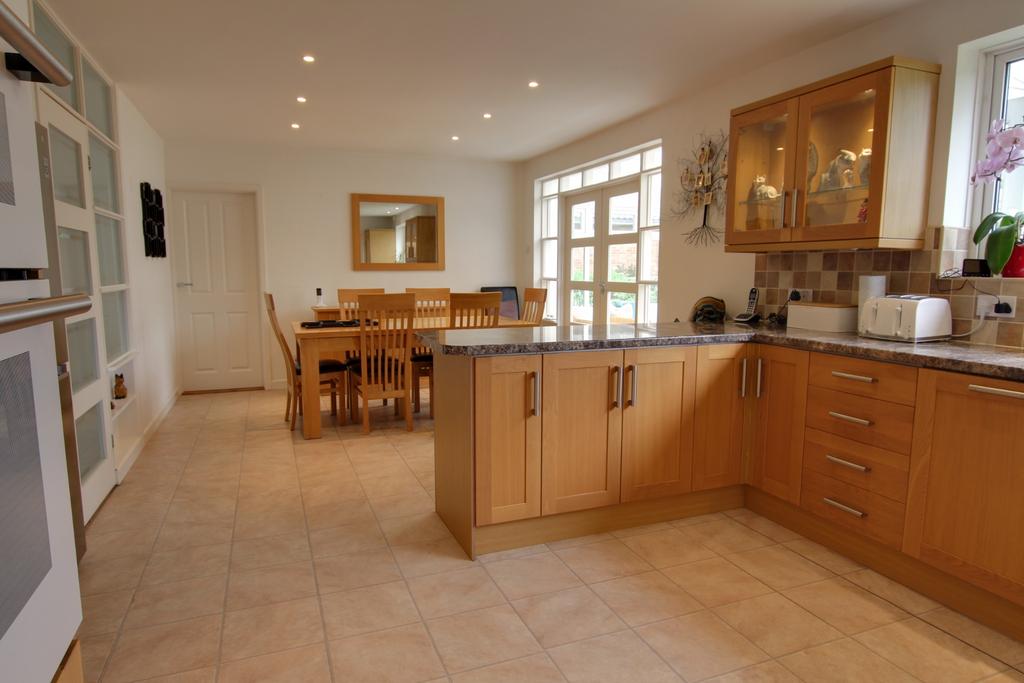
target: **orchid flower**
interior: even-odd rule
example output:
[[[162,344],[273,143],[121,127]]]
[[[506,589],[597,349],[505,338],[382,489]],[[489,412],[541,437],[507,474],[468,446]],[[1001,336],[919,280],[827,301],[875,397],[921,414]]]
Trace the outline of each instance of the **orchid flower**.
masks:
[[[1024,124],[1017,124],[1008,128],[1004,119],[996,119],[992,123],[986,136],[986,157],[976,163],[971,179],[972,184],[995,182],[1002,173],[1008,173],[1013,171],[1024,164]]]

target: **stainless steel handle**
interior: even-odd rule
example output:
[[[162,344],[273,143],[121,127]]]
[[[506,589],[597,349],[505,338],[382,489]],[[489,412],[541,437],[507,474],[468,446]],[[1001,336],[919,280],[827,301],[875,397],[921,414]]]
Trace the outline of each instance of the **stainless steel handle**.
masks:
[[[0,36],[34,67],[53,84],[59,86],[65,86],[71,83],[72,75],[56,57],[52,55],[21,19],[4,3],[0,2]]]
[[[872,426],[872,421],[862,418],[856,417],[833,411],[828,411],[829,415],[834,418],[845,421],[863,426]]]
[[[638,374],[638,365],[631,365],[627,368],[630,373],[631,380],[630,393],[629,399],[626,406],[637,406]]]
[[[533,400],[529,415],[531,416],[535,416],[539,414],[540,399],[541,393],[541,380],[540,373],[536,372],[532,372],[531,375],[533,383]]]
[[[613,370],[615,374],[615,396],[611,408],[617,408],[621,407],[623,386],[622,368],[619,366],[614,366]]]
[[[176,286],[180,288],[185,287],[191,286],[194,284],[191,282],[178,282],[177,281]]]
[[[790,227],[797,227],[797,210],[799,191],[798,187],[792,190],[791,218],[791,222]]]
[[[871,471],[870,467],[849,461],[827,453],[825,456],[827,460],[834,463],[863,473],[867,473]]]
[[[44,323],[82,313],[90,309],[92,303],[89,296],[82,294],[35,299],[0,305],[0,332],[7,332]]]
[[[779,196],[780,205],[779,210],[779,228],[785,228],[785,212],[786,198],[788,194],[787,190],[783,189],[783,190]]]
[[[866,383],[873,383],[877,381],[875,378],[868,376],[860,375],[838,371],[832,371],[831,375],[837,378],[844,379]]]
[[[747,375],[747,358],[741,358],[741,374],[740,397],[745,399],[746,395]]]
[[[755,396],[759,399],[762,393],[762,372],[763,360],[760,358],[757,359],[756,382],[756,391]]]
[[[1024,391],[1018,391],[982,385],[972,384],[967,386],[970,391],[1004,397],[1019,399],[1024,399]]]
[[[863,518],[867,516],[866,512],[857,509],[846,505],[828,497],[823,497],[822,501],[828,505],[855,516],[859,518]]]

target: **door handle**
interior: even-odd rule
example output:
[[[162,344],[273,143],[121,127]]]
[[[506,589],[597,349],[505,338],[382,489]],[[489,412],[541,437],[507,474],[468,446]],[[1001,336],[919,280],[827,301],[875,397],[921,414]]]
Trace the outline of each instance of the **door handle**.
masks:
[[[179,288],[192,286],[194,284],[191,282],[177,282],[176,285]]]
[[[874,383],[876,380],[872,377],[863,375],[859,375],[840,371],[832,371],[831,373],[833,377],[865,383]]]
[[[747,358],[741,358],[741,372],[740,395],[741,399],[746,397],[747,373]]]
[[[541,390],[541,381],[540,374],[537,372],[530,373],[533,383],[532,404],[528,416],[535,416],[539,414],[539,410]]]
[[[842,458],[840,458],[831,454],[825,454],[826,459],[833,463],[864,473],[868,473],[872,470],[869,466],[861,465]]]
[[[783,189],[779,197],[780,203],[778,221],[779,219],[779,228],[785,228],[785,214],[786,198],[788,194],[787,190]]]
[[[626,404],[628,406],[637,406],[638,372],[638,365],[630,365],[626,368],[630,373],[631,382],[629,399]]]
[[[968,384],[968,390],[980,393],[1011,398],[1024,399],[1024,392],[975,384]]]
[[[757,358],[757,367],[756,374],[757,372],[756,383],[756,398],[761,398],[762,392],[762,369],[763,363],[762,358]]]
[[[797,210],[799,191],[798,187],[792,190],[791,221],[790,227],[797,228]]]
[[[619,366],[614,366],[612,369],[615,375],[614,384],[614,396],[611,407],[614,409],[621,407],[623,386],[622,368]]]
[[[834,411],[828,411],[828,415],[834,418],[862,426],[871,426],[873,421],[866,419],[852,416]]]
[[[867,513],[839,502],[829,497],[825,497],[821,500],[826,504],[859,518],[866,518]]]

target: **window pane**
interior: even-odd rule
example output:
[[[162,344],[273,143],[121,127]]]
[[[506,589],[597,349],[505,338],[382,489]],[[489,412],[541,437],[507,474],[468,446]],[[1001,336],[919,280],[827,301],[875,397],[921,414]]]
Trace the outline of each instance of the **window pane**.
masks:
[[[582,185],[582,172],[577,172],[560,177],[559,184],[560,191],[564,192],[574,190],[580,188]]]
[[[558,187],[559,183],[557,178],[543,181],[542,186],[542,195],[545,196],[556,194],[559,192]]]
[[[656,324],[658,321],[658,285],[642,285],[640,288],[640,311],[639,322],[642,324]]]
[[[643,154],[643,169],[648,170],[662,166],[662,147],[658,147],[653,149],[645,151]]]
[[[609,292],[607,306],[607,324],[636,324],[636,294],[632,293],[616,292]]]
[[[571,212],[571,235],[572,239],[576,239],[592,237],[595,235],[595,215],[596,205],[595,201],[590,201],[572,205]]]
[[[558,197],[552,197],[547,199],[543,200],[542,217],[542,237],[557,237],[558,233]]]
[[[119,207],[115,153],[113,149],[94,136],[90,134],[90,148],[91,176],[93,188],[94,203],[96,207],[119,213]]]
[[[659,272],[659,259],[660,231],[656,229],[651,230],[645,230],[641,232],[641,280],[650,281],[657,281]]]
[[[637,246],[635,242],[627,244],[613,244],[608,246],[608,280],[612,282],[636,282],[636,274]]]
[[[51,125],[49,131],[50,154],[52,170],[52,180],[55,199],[67,203],[83,208],[85,207],[82,155],[81,145],[76,141],[58,129]]]
[[[552,239],[542,241],[542,254],[541,277],[546,278],[558,278],[558,245],[557,240]]]
[[[69,85],[59,87],[52,85],[47,85],[57,96],[73,108],[78,110],[78,79],[75,64],[75,54],[73,44],[40,7],[37,3],[33,10],[34,22],[34,33],[47,49],[56,57],[58,61],[72,73],[73,79]]]
[[[647,218],[643,225],[648,226],[659,225],[660,221],[662,178],[661,173],[656,173],[649,176],[647,180],[647,191],[646,202]]]
[[[613,179],[637,173],[641,170],[641,158],[639,154],[638,154],[611,162],[611,178]]]
[[[594,247],[579,247],[571,249],[571,279],[575,281],[590,282],[594,281]]]
[[[1024,60],[1018,60],[1007,64],[1005,78],[1005,92],[1003,106],[1003,118],[1011,125],[1021,122],[1024,118]],[[996,210],[1013,215],[1024,210],[1024,172],[1003,173],[997,187],[997,195]]]
[[[593,324],[594,296],[593,292],[586,290],[570,290],[570,323],[578,323]]]
[[[66,332],[68,340],[71,385],[74,392],[79,391],[98,379],[99,365],[97,348],[95,320],[91,318],[67,325]]]
[[[83,481],[106,459],[106,439],[104,433],[102,410],[102,403],[97,403],[79,418],[75,422],[80,475]]]
[[[92,289],[88,234],[82,231],[58,226],[58,248],[62,293],[66,295],[75,293],[92,294]]]
[[[120,221],[97,214],[95,218],[96,224],[97,246],[99,259],[100,285],[105,286],[116,285],[125,283],[121,228]]]
[[[638,211],[639,193],[634,192],[627,194],[614,196],[609,199],[608,234],[614,235],[632,233],[638,230]]]
[[[129,349],[127,295],[125,290],[102,294],[102,302],[107,361],[110,362],[124,355]]]
[[[544,318],[553,320],[557,318],[558,292],[558,283],[554,280],[549,280],[544,283],[547,290],[547,297],[545,303]]]
[[[599,166],[584,170],[583,175],[583,184],[588,186],[599,183],[606,182],[609,178],[609,169],[607,164],[603,164]]]
[[[85,113],[87,120],[95,126],[109,138],[113,140],[113,119],[111,99],[111,87],[87,60],[83,59],[83,80],[85,99]]]

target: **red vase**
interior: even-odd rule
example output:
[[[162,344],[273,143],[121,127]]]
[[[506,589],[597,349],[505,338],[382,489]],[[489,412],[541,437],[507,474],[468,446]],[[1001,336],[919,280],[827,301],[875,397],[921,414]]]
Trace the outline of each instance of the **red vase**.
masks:
[[[1004,267],[1001,273],[1003,277],[1014,278],[1024,278],[1024,245],[1016,244],[1012,252],[1009,260]]]

